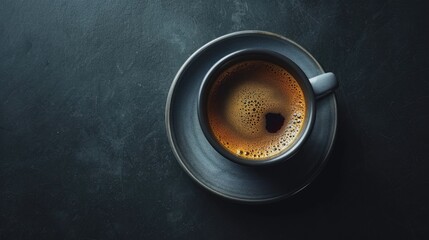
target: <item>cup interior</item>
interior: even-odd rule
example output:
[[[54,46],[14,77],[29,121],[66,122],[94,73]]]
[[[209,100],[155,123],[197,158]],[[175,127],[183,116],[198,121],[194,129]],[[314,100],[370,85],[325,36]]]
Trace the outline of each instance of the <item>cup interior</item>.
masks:
[[[222,155],[226,158],[237,163],[247,165],[263,165],[281,162],[291,158],[299,149],[306,140],[311,131],[314,123],[315,107],[315,97],[310,83],[307,76],[304,73],[294,62],[285,56],[279,53],[266,50],[256,49],[245,49],[229,54],[220,60],[209,70],[205,76],[200,89],[198,101],[198,115],[201,128],[205,136],[211,145]],[[276,65],[287,71],[295,80],[302,92],[305,103],[305,116],[302,120],[303,122],[294,140],[283,149],[276,154],[265,157],[254,159],[245,156],[239,152],[233,152],[227,148],[225,143],[222,142],[216,137],[210,124],[209,113],[209,106],[213,106],[213,104],[208,104],[212,88],[216,85],[216,81],[218,81],[218,77],[233,66],[247,61],[260,61]],[[269,122],[268,115],[265,115],[265,121]],[[233,81],[233,77],[232,79],[227,81]]]

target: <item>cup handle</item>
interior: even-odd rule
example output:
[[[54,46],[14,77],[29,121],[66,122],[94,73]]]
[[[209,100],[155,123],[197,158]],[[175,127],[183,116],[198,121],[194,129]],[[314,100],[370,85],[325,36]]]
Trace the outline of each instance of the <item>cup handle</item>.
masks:
[[[333,91],[338,85],[338,83],[335,76],[332,72],[327,72],[329,73],[324,73],[322,74],[309,79],[310,82],[312,86],[316,99],[320,98],[327,95]]]

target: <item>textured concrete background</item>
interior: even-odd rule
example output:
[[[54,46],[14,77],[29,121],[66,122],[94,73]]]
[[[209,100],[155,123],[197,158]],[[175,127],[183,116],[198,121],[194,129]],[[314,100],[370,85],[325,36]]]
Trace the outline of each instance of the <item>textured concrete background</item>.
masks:
[[[47,1],[0,0],[0,239],[246,239],[309,239],[322,238],[355,239],[427,239],[429,222],[428,131],[429,114],[428,7],[425,1],[255,1],[139,1],[135,0]],[[339,107],[339,126],[338,139],[332,158],[323,172],[309,188],[295,198],[267,206],[247,206],[229,202],[212,195],[195,184],[178,165],[168,145],[164,124],[165,102],[170,85],[178,69],[192,52],[215,37],[238,30],[257,29],[275,32],[290,38],[307,48],[326,69],[337,74],[341,86],[337,92]]]

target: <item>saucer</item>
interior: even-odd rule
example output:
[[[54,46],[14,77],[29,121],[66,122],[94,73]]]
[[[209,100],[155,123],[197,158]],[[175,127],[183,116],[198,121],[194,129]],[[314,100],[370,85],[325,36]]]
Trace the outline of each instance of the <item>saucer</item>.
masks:
[[[208,43],[195,52],[183,65],[178,72],[171,86],[167,100],[166,109],[166,126],[168,138],[174,154],[179,163],[186,173],[200,185],[213,193],[228,199],[250,203],[263,203],[289,197],[297,193],[310,184],[323,168],[330,154],[335,139],[337,123],[337,103],[333,93],[316,101],[316,118],[313,130],[309,137],[298,153],[283,163],[259,167],[246,166],[235,163],[227,159],[217,152],[206,139],[199,124],[197,109],[197,102],[199,89],[204,76],[213,65],[223,57],[233,52],[248,48],[266,49],[285,55],[297,64],[309,78],[324,73],[323,69],[315,59],[304,49],[289,39],[272,33],[260,31],[240,31],[220,37]]]

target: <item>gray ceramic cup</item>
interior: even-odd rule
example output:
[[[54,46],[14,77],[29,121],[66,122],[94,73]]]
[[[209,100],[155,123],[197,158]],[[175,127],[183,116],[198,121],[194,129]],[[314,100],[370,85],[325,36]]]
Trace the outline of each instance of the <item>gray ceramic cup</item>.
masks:
[[[206,138],[213,148],[223,156],[228,159],[239,164],[255,166],[267,165],[282,162],[289,159],[298,152],[309,136],[311,134],[315,119],[316,105],[316,101],[324,96],[329,94],[337,87],[338,83],[333,73],[329,72],[313,77],[309,79],[300,68],[299,66],[286,56],[279,53],[263,49],[244,49],[232,53],[224,57],[214,64],[207,73],[204,78],[201,85],[198,97],[198,115],[201,128]],[[283,68],[291,74],[297,81],[303,92],[306,105],[306,115],[301,130],[293,143],[289,147],[278,154],[269,158],[258,160],[247,159],[234,154],[228,151],[214,136],[208,123],[207,108],[208,94],[214,82],[219,74],[232,65],[248,60],[261,60],[275,64]]]

